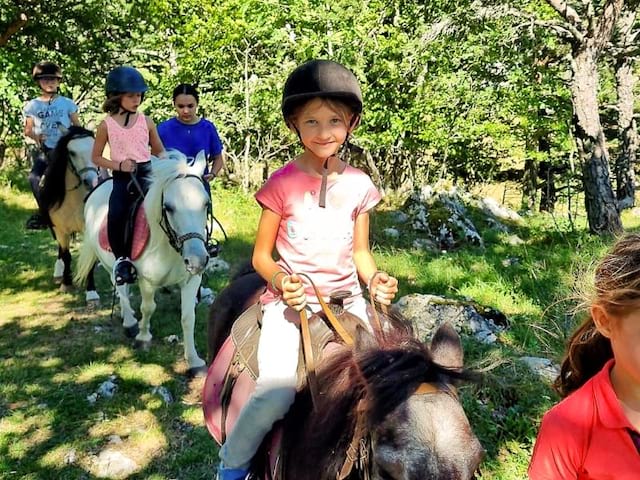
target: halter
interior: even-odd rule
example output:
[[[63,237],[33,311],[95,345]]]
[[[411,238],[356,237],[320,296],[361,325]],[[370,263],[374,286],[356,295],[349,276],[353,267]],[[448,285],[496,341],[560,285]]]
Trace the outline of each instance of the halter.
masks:
[[[197,232],[189,232],[182,235],[178,235],[174,228],[171,225],[169,221],[166,209],[164,206],[164,191],[161,196],[162,208],[162,216],[159,224],[161,228],[165,233],[171,246],[178,254],[182,254],[182,249],[184,244],[187,240],[195,238],[201,240],[206,248],[207,242],[203,235]],[[193,174],[177,175],[174,180],[181,178],[188,178],[190,177],[198,179],[202,183],[204,183],[201,177]]]

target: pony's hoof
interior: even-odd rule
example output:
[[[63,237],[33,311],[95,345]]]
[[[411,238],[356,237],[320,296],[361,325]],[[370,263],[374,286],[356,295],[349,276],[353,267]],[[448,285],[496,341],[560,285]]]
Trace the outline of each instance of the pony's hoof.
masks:
[[[59,289],[60,292],[66,293],[73,292],[74,288],[72,284],[67,284],[61,283]]]
[[[135,349],[142,350],[140,351],[148,352],[151,348],[151,343],[150,341],[146,341],[136,340],[134,345]]]
[[[139,331],[139,327],[137,323],[133,325],[128,327],[124,327],[125,335],[129,338],[134,338],[138,335]]]
[[[204,365],[200,367],[193,367],[188,369],[186,373],[188,378],[192,379],[193,378],[199,378],[206,377],[207,373],[208,370],[206,365]]]
[[[86,311],[89,312],[93,312],[99,309],[100,305],[100,301],[99,299],[97,300],[90,300],[86,302]]]

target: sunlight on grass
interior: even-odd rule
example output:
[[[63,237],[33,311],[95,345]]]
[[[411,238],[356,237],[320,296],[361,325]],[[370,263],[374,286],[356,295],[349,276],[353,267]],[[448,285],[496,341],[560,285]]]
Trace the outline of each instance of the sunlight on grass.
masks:
[[[31,413],[27,416],[23,410],[15,413],[11,417],[5,418],[0,421],[0,439],[3,439],[2,443],[7,443],[7,451],[10,456],[15,459],[23,459],[33,450],[50,439],[53,435],[52,430],[49,424],[51,420],[51,415],[45,412],[37,415]]]
[[[201,406],[196,406],[198,407],[193,407],[185,409],[182,413],[181,418],[186,422],[192,425],[197,426],[203,426],[203,411]]]
[[[69,443],[62,443],[47,451],[43,454],[39,461],[39,465],[46,468],[47,467],[57,468],[60,465],[65,465],[65,456],[72,452],[77,451],[73,444]]]
[[[119,346],[109,353],[108,359],[111,363],[118,364],[123,362],[130,361],[134,356],[134,354],[130,347],[124,346]]]
[[[89,363],[89,364],[79,367],[80,372],[75,375],[75,381],[80,384],[93,382],[97,380],[102,380],[110,375],[114,373],[114,366],[110,364],[100,363]]]
[[[118,365],[117,372],[118,376],[124,380],[129,381],[135,381],[152,386],[159,386],[172,380],[173,376],[167,372],[166,368],[161,365],[148,363],[142,364],[135,362],[129,362],[125,364]]]
[[[150,463],[167,448],[168,443],[158,419],[149,411],[135,411],[119,416],[114,419],[105,421],[90,428],[88,434],[95,439],[101,439],[106,444],[110,436],[117,435],[123,441],[114,445],[105,445],[107,449],[121,451],[143,468]],[[90,471],[95,467],[89,463],[84,465]]]

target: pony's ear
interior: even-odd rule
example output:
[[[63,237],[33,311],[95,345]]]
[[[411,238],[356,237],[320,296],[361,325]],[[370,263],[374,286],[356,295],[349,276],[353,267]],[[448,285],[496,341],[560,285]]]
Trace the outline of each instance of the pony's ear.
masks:
[[[206,156],[204,150],[201,150],[197,155],[192,165],[189,166],[189,171],[193,174],[199,176],[203,176],[205,170],[206,164]]]
[[[434,361],[440,365],[449,368],[463,368],[463,351],[461,341],[459,336],[455,329],[448,323],[443,323],[436,332],[431,342],[431,352]]]

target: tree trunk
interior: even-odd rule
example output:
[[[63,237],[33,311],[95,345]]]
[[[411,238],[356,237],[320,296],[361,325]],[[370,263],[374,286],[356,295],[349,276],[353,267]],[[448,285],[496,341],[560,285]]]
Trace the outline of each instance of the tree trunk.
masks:
[[[638,134],[636,128],[636,124],[633,113],[634,99],[633,91],[638,80],[633,71],[633,59],[625,56],[618,59],[616,63],[617,103],[619,113],[618,120],[618,127],[621,149],[615,163],[616,181],[618,203],[619,209],[632,208],[635,203],[635,177],[634,168],[638,143]]]
[[[533,211],[536,202],[538,185],[537,179],[538,175],[538,165],[535,158],[527,158],[525,161],[523,179],[522,178],[523,194],[521,205],[522,209],[529,211]]]
[[[622,231],[622,226],[616,200],[611,185],[609,170],[607,146],[599,117],[597,96],[598,88],[598,73],[596,64],[598,52],[590,39],[578,45],[574,45],[572,63],[572,75],[571,90],[574,110],[573,119],[574,134],[583,174],[582,179],[585,192],[585,204],[590,232],[597,234],[616,233]]]
[[[555,174],[552,166],[549,161],[545,161],[539,163],[539,175],[543,180],[540,186],[541,196],[539,210],[553,213],[555,208],[555,204],[557,197],[557,192],[555,184]]]

